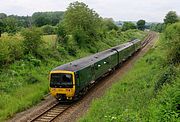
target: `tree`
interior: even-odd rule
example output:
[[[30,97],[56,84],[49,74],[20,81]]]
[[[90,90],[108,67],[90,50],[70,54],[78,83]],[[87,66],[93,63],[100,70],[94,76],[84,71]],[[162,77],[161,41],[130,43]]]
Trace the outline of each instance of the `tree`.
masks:
[[[106,29],[109,31],[115,29],[113,30],[118,30],[119,29],[117,25],[116,25],[112,19],[104,19],[103,21]]]
[[[3,30],[9,33],[13,33],[13,34],[17,32],[18,28],[18,21],[14,18],[10,17],[6,17],[8,18],[3,19],[4,27],[5,30]]]
[[[165,30],[164,35],[164,39],[165,37],[164,42],[165,48],[167,48],[167,57],[168,63],[173,64],[179,64],[180,62],[179,58],[180,56],[180,35],[179,37],[180,33],[180,22],[176,23],[175,23],[168,26],[167,27]]]
[[[123,26],[122,27],[122,31],[125,31],[131,29],[136,29],[136,27],[134,23],[130,22],[124,22]]]
[[[151,23],[150,30],[158,32],[160,32],[160,33],[164,31],[165,27],[165,24],[163,23],[156,23],[158,24],[153,23],[152,25]]]
[[[1,35],[4,30],[4,24],[2,20],[0,20],[0,38],[1,36]]]
[[[0,13],[0,19],[3,19],[7,17],[8,16],[4,13]]]
[[[38,55],[38,49],[42,44],[43,42],[41,37],[42,33],[41,30],[34,27],[27,29],[25,29],[21,32],[23,33],[21,33],[24,38],[23,43],[25,54],[30,54],[28,53],[35,55],[35,56]]]
[[[42,12],[36,12],[38,13],[34,13],[32,16],[33,23],[38,27],[40,27],[44,25],[46,25],[50,23],[50,20],[47,16],[47,15],[40,13]]]
[[[63,23],[59,23],[57,26],[57,30],[56,30],[58,38],[58,40],[60,43],[64,43],[65,39],[66,35],[67,37],[67,32],[66,31]]]
[[[137,28],[140,30],[144,30],[145,28],[145,20],[139,20],[137,23]]]
[[[165,24],[171,24],[177,22],[178,22],[178,17],[175,11],[169,11],[166,15],[164,21]]]
[[[56,12],[36,12],[32,15],[32,19],[34,24],[35,25],[39,27],[46,25],[50,25],[54,26],[58,24],[60,20],[61,21],[62,20],[64,13],[65,12],[58,11]]]
[[[101,19],[97,13],[93,10],[89,8],[88,7],[87,5],[81,2],[73,2],[75,3],[71,3],[67,9],[64,16],[64,21],[63,21],[65,29],[67,33],[67,34],[72,35],[74,36],[78,44],[80,45],[87,42],[89,43],[93,43],[93,41],[97,39],[98,35],[98,32],[101,27]]]
[[[50,25],[45,25],[41,27],[44,34],[48,35],[55,34],[55,27]]]

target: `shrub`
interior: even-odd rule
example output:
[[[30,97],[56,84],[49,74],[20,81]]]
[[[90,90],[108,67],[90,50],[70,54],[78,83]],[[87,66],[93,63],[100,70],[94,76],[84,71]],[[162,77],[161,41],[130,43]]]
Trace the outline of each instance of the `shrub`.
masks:
[[[73,40],[75,39],[71,36],[70,35],[67,41],[67,47],[66,48],[69,54],[69,55],[73,56],[77,56],[76,55],[78,48],[77,43]]]
[[[27,55],[23,58],[32,64],[32,65],[38,67],[36,66],[40,66],[41,62],[41,60],[35,58],[33,55],[29,54]]]
[[[130,22],[124,22],[123,26],[122,27],[122,31],[125,31],[131,29],[136,29],[136,25],[134,23]]]
[[[21,34],[22,34],[22,35],[24,38],[23,43],[24,49],[24,53],[26,54],[30,53],[36,56],[37,56],[38,52],[38,48],[43,44],[42,37],[41,39],[42,31],[41,33],[40,29],[34,27],[29,29],[24,29]]]
[[[10,54],[9,56],[10,53],[9,46],[6,41],[2,40],[0,40],[0,63],[2,64],[6,64],[10,59]]]
[[[158,75],[157,79],[158,79],[156,82],[154,92],[155,90],[155,94],[158,93],[159,89],[160,91],[161,89],[163,86],[164,85],[170,83],[172,82],[170,81],[173,81],[176,76],[176,74],[175,70],[173,66],[168,66],[170,67],[165,68],[163,72],[159,75]]]
[[[18,60],[21,59],[23,55],[22,40],[18,35],[13,35],[15,36],[5,36],[0,38],[0,60],[1,64],[6,64],[16,61],[14,60]]]
[[[167,48],[167,62],[171,64],[179,64],[180,62],[179,58],[180,56],[180,22],[178,23],[176,23],[171,25],[167,27],[164,33],[164,38],[165,42],[164,43],[164,47]]]
[[[54,27],[50,25],[45,25],[41,27],[42,30],[45,35],[50,35],[55,34],[55,27]]]

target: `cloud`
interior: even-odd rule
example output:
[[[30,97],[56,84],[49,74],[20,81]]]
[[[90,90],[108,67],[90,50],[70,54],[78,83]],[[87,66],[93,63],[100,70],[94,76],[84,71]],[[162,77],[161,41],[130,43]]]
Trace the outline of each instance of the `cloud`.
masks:
[[[180,6],[180,0],[79,0],[89,5],[90,8],[92,8],[103,17],[111,17],[115,19],[116,20],[137,20],[141,18],[142,18],[148,21],[162,21],[165,15],[168,11],[173,10],[177,12],[178,13],[180,13],[180,9],[179,4]],[[69,4],[70,3],[75,1],[77,0],[0,0],[0,12],[3,12],[7,14],[27,15],[31,15],[35,12],[40,11],[65,11]]]

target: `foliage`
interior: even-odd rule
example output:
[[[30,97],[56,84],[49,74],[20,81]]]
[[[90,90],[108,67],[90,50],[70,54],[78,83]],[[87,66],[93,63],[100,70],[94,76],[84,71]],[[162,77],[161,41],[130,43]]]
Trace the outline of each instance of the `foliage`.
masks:
[[[31,53],[32,54],[36,56],[38,55],[38,49],[42,44],[43,42],[41,37],[42,33],[43,32],[39,31],[41,30],[34,27],[33,28],[25,29],[21,32],[23,33],[21,33],[24,38],[23,43],[24,49],[24,53],[27,54]]]
[[[2,36],[0,39],[0,63],[2,64],[1,67],[10,63],[15,62],[13,61],[18,60],[22,57],[23,53],[22,42],[22,38],[17,35],[13,36]]]
[[[35,12],[32,16],[32,20],[34,24],[38,27],[40,27],[46,25],[50,25],[54,26],[58,24],[59,22],[60,20],[61,22],[64,12],[58,11],[56,12]]]
[[[6,17],[8,18],[12,18],[16,20],[18,28],[19,27],[20,28],[25,27],[23,28],[30,27],[32,22],[31,21],[31,16],[20,16],[14,15],[10,15]]]
[[[9,52],[10,54],[9,47],[6,43],[7,42],[1,39],[0,42],[0,63],[2,64],[6,64],[10,59],[9,60],[10,57]]]
[[[166,15],[164,21],[165,24],[171,24],[179,21],[178,18],[178,17],[175,11],[169,11]]]
[[[175,68],[172,66],[168,66],[170,67],[164,68],[164,72],[163,70],[159,75],[158,77],[157,75],[157,81],[156,81],[154,90],[155,94],[159,93],[157,92],[161,90],[163,86],[167,84],[172,82],[176,76],[177,75],[175,71]]]
[[[41,27],[42,30],[44,35],[50,35],[55,34],[55,27],[50,25],[45,25]]]
[[[1,36],[1,35],[4,30],[4,22],[3,24],[2,20],[0,20],[0,38]]]
[[[150,30],[158,32],[160,32],[160,33],[164,31],[165,27],[165,24],[161,23],[156,23],[158,24],[151,24],[150,29]]]
[[[64,42],[65,40],[65,36],[66,38],[67,33],[65,29],[64,24],[60,23],[57,25],[57,30],[56,31],[58,38],[59,42]]]
[[[0,19],[3,19],[7,17],[8,16],[4,13],[0,13]]]
[[[1,24],[0,29],[1,32],[6,32],[10,34],[14,34],[22,28],[25,27],[29,27],[31,23],[30,22],[30,17],[26,16],[28,17],[23,16],[11,15],[7,16],[6,14],[2,13],[0,13],[0,26]]]
[[[130,22],[124,22],[123,26],[122,27],[122,31],[125,31],[131,29],[136,29],[136,27],[134,23]]]
[[[4,19],[3,18],[4,27],[4,31],[12,34],[15,34],[18,30],[17,20],[15,18],[9,17]]]
[[[89,7],[85,4],[81,2],[73,2],[75,3],[71,3],[67,9],[67,10],[65,13],[63,23],[64,21],[64,26],[67,33],[67,34],[72,35],[73,35],[76,40],[75,40],[81,48],[81,44],[83,45],[89,43],[93,43],[93,41],[97,40],[98,35],[98,31],[100,28],[101,23],[101,19],[97,13],[93,10],[88,8]]]
[[[117,31],[118,30],[118,26],[112,21],[114,20],[108,19],[104,19],[103,21],[105,28],[104,26],[105,30],[109,31],[114,29],[115,30]]]
[[[138,21],[137,22],[137,29],[142,30],[146,29],[145,28],[145,20],[140,20]]]
[[[166,49],[167,47],[167,58],[168,56],[167,62],[169,62],[169,64],[179,64],[180,62],[179,58],[180,56],[180,22],[178,23],[176,23],[171,25],[167,27],[164,33],[164,44]]]

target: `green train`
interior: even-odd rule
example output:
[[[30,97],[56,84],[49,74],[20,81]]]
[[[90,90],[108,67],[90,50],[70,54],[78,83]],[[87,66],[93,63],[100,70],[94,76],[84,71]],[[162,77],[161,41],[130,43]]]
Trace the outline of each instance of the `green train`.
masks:
[[[129,42],[116,46],[104,51],[82,58],[66,64],[57,67],[50,72],[50,78],[49,76],[50,84],[50,91],[51,95],[55,97],[57,100],[62,101],[70,100],[71,101],[76,99],[80,96],[81,96],[89,90],[89,87],[93,85],[98,79],[102,77],[109,72],[113,70],[129,57],[141,48],[141,41],[137,39],[136,39]]]

